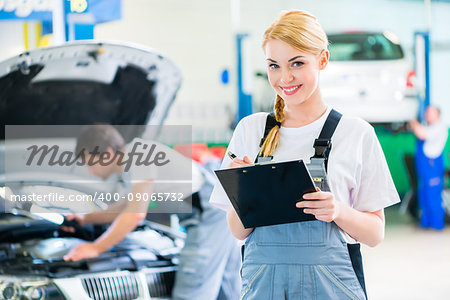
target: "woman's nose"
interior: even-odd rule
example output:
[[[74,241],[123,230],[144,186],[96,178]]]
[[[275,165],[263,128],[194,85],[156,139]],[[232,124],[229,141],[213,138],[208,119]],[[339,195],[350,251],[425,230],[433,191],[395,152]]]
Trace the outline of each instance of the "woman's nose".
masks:
[[[288,69],[282,71],[282,75],[281,80],[283,84],[287,84],[291,82],[293,80],[293,76],[291,71]]]

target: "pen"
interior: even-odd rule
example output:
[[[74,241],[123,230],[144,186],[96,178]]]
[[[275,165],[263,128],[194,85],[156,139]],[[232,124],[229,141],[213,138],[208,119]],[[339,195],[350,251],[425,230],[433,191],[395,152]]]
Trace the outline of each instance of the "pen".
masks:
[[[238,157],[230,151],[227,152],[227,153],[229,157],[233,160],[234,160],[234,158]]]

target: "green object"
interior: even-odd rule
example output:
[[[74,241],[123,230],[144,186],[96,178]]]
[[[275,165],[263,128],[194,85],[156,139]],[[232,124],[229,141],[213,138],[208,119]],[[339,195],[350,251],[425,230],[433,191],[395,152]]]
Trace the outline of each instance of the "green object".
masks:
[[[416,149],[416,138],[413,133],[407,132],[395,133],[389,132],[382,127],[375,127],[375,130],[386,158],[387,162],[397,190],[400,195],[404,195],[410,188],[410,184],[403,158],[404,154],[414,154]],[[448,168],[449,164],[450,140],[449,139],[444,150],[444,159],[446,168]]]
[[[159,206],[157,202],[155,201],[150,201],[148,207],[149,210],[155,209],[159,208]]]

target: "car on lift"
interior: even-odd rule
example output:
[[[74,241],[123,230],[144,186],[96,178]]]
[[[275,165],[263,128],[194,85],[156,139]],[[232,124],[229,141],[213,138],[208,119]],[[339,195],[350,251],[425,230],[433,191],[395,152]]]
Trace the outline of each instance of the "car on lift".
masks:
[[[85,241],[92,241],[106,229],[101,226],[84,226],[71,233],[61,230],[64,215],[74,210],[70,207],[56,207],[50,202],[23,202],[11,201],[16,196],[37,195],[50,192],[89,195],[97,191],[107,191],[118,186],[118,179],[92,184],[83,184],[89,175],[85,167],[66,168],[64,172],[56,173],[50,168],[42,168],[35,172],[24,167],[23,143],[27,139],[17,140],[10,137],[9,131],[27,124],[25,135],[29,133],[30,137],[48,138],[44,126],[58,127],[64,125],[88,125],[96,123],[105,123],[124,126],[127,130],[121,132],[126,142],[143,133],[149,125],[159,129],[181,84],[181,72],[172,61],[154,50],[130,44],[91,41],[69,43],[61,46],[37,49],[0,62],[0,117],[3,121],[0,137],[0,299],[10,300],[17,299],[49,300],[66,299],[170,299],[178,262],[178,256],[184,244],[184,235],[163,225],[146,221],[126,237],[122,242],[98,257],[74,262],[64,261],[63,256],[73,247]],[[74,149],[74,140],[61,142],[69,149]],[[105,203],[96,202],[94,209],[105,209]]]
[[[328,66],[321,74],[321,92],[325,102],[343,113],[358,116],[373,124],[389,124],[397,126],[417,117],[418,105],[416,90],[414,86],[415,74],[411,60],[400,43],[399,39],[393,33],[386,31],[384,32],[349,32],[328,34],[329,42],[330,60]]]
[[[320,74],[320,83],[321,93],[325,102],[332,107],[345,114],[361,117],[370,123],[384,125],[388,128],[396,130],[401,129],[408,121],[417,117],[418,108],[417,93],[415,86],[415,74],[411,60],[395,35],[390,32],[345,32],[328,34],[329,42],[330,59],[328,65]],[[255,73],[258,87],[255,91],[256,109],[260,111],[272,111],[274,96],[267,79],[267,71],[260,71]]]

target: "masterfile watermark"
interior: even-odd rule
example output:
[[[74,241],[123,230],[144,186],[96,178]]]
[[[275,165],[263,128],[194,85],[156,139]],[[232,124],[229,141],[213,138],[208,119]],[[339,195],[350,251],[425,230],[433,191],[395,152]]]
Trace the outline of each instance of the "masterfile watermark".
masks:
[[[153,164],[156,166],[163,166],[169,163],[171,159],[166,159],[166,153],[163,151],[156,151],[157,145],[144,143],[138,141],[133,144],[131,151],[126,153],[117,149],[114,154],[106,151],[99,151],[100,146],[95,146],[93,150],[89,151],[84,148],[77,153],[67,150],[60,152],[60,147],[57,145],[32,145],[26,148],[29,154],[26,165],[31,166],[34,161],[36,166],[41,166],[45,162],[50,166],[70,166],[74,165],[81,166],[93,166],[97,164],[101,166],[107,166],[112,164],[116,164],[120,166],[124,166],[124,172],[128,172],[133,164],[136,166],[149,166]],[[137,150],[140,145],[145,152]],[[50,155],[48,160],[44,159]]]
[[[106,124],[86,125],[5,125],[5,142],[0,144],[0,183],[0,191],[3,184],[4,196],[0,193],[0,211],[10,211],[15,208],[28,210],[37,205],[61,212],[74,211],[81,213],[107,209],[112,212],[120,212],[126,202],[128,211],[137,211],[148,206],[148,212],[161,213],[192,213],[191,195],[195,186],[192,170],[193,165],[190,147],[176,146],[192,144],[192,126],[178,125],[159,126],[149,125],[116,125],[113,130]]]

